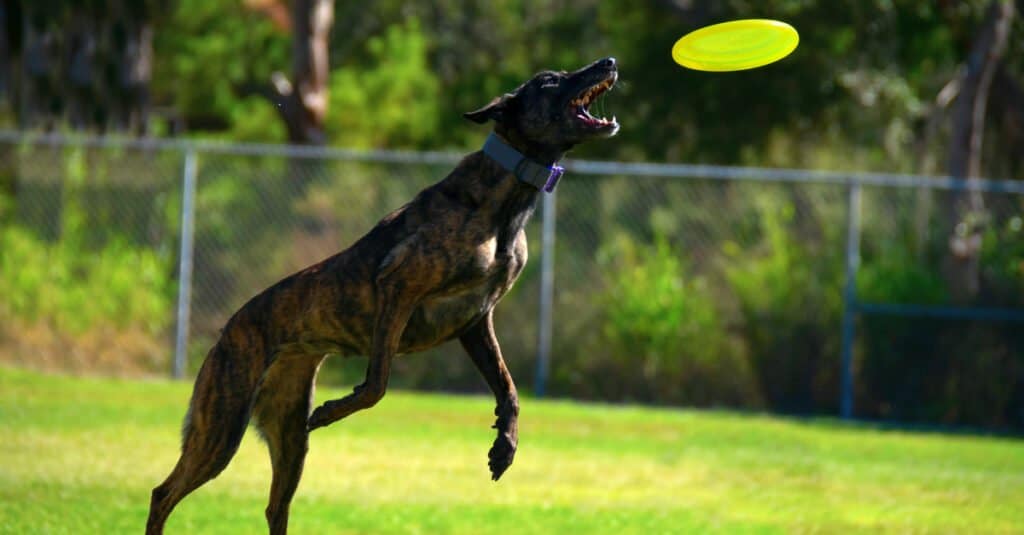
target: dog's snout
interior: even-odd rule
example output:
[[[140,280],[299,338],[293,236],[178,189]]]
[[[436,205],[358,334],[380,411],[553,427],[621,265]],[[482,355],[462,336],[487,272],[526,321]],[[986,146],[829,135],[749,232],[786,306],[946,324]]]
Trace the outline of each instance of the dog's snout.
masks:
[[[598,64],[601,67],[609,69],[615,69],[617,64],[615,57],[608,57],[599,61]]]

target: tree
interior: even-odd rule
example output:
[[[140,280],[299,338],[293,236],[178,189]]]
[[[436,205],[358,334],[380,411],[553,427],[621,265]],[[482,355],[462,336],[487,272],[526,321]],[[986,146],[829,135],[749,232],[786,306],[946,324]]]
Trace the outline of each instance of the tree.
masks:
[[[0,91],[6,98],[21,128],[40,127],[50,129],[63,121],[78,129],[123,130],[146,133],[150,104],[149,87],[153,62],[153,21],[169,7],[167,0],[114,0],[107,2],[71,2],[7,0],[0,5]]]
[[[290,19],[283,18],[280,5],[273,1],[253,1],[249,3],[262,7],[279,23],[292,30],[292,80],[288,79],[283,73],[275,72],[269,86],[265,85],[257,90],[269,99],[276,107],[287,128],[288,142],[304,144],[324,144],[326,140],[324,126],[328,105],[328,81],[330,72],[328,60],[329,35],[334,15],[333,0],[294,0]]]
[[[982,148],[990,91],[1006,51],[1015,9],[1011,0],[993,0],[988,7],[982,27],[975,38],[960,74],[959,90],[952,119],[952,133],[949,150],[949,174],[956,179],[978,180],[982,175]],[[965,192],[955,195],[950,208],[953,222],[947,269],[951,292],[959,301],[968,299],[979,293],[979,273],[982,230],[986,219],[984,201],[980,191],[969,189]],[[1000,91],[1008,90],[1009,82],[1004,81]]]

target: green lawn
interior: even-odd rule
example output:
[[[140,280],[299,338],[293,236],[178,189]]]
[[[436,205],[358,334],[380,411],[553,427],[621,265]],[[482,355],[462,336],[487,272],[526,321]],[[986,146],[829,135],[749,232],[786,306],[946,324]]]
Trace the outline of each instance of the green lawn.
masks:
[[[878,532],[911,533],[1024,533],[1024,442],[1008,439],[887,431],[823,422],[802,422],[764,416],[685,410],[661,410],[524,399],[518,459],[498,484],[490,481],[485,458],[493,435],[490,399],[391,392],[376,408],[314,433],[304,478],[292,507],[291,531],[297,534],[350,533],[536,533],[577,534]],[[162,480],[177,459],[180,425],[191,387],[181,382],[69,378],[0,367],[0,533],[140,533],[144,527],[150,489]],[[168,521],[167,533],[265,533],[263,514],[270,476],[268,455],[254,433],[248,434],[232,464],[221,476],[184,500]],[[317,398],[341,394],[323,389]]]

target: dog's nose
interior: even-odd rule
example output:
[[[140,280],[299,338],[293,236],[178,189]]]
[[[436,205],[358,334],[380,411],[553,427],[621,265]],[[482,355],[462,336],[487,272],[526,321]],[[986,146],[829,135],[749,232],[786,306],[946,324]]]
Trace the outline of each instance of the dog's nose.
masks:
[[[616,67],[616,59],[613,57],[608,57],[603,59],[598,62],[599,66],[604,68],[611,69]]]

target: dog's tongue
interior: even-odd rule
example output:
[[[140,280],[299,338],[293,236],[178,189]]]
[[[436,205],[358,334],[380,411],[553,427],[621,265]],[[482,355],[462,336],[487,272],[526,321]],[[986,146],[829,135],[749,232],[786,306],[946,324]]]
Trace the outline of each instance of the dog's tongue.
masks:
[[[590,115],[585,110],[581,110],[577,112],[577,118],[578,118],[589,125],[598,125],[611,124],[615,122],[614,117],[611,121],[604,118],[597,118]]]
[[[577,111],[577,118],[590,125],[596,124],[600,121],[598,119],[590,115],[584,107],[580,107]]]

